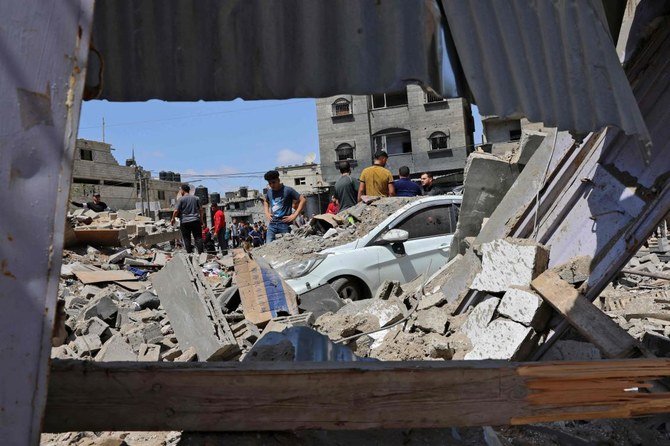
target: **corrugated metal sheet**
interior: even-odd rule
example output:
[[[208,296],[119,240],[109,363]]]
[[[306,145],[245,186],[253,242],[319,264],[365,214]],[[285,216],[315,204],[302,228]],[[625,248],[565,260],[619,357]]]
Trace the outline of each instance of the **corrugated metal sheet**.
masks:
[[[435,0],[280,0],[96,0],[93,42],[104,61],[101,98],[116,101],[142,101],[154,98],[175,101],[249,99],[275,99],[299,97],[324,97],[342,93],[363,94],[396,90],[415,80],[431,86],[451,97],[462,95],[456,83],[457,57],[449,57],[444,32],[446,23]],[[98,85],[98,57],[94,53],[89,60],[88,86]]]
[[[600,0],[480,0],[474,1],[442,0],[450,30],[468,83],[481,114],[515,118],[526,116],[530,121],[542,122],[547,126],[582,132],[594,131],[608,125],[617,126],[628,134],[638,134],[644,141],[649,141],[649,135],[615,51]]]
[[[325,97],[343,93],[364,94],[396,90],[413,81],[428,85],[446,97],[473,96],[482,114],[506,117],[522,117],[566,130],[589,132],[612,124],[647,141],[649,136],[615,52],[600,0],[414,0],[279,0],[96,0],[93,41],[103,60],[101,98],[116,101],[141,101],[155,98],[173,101]],[[89,57],[88,86],[98,84],[99,57]]]

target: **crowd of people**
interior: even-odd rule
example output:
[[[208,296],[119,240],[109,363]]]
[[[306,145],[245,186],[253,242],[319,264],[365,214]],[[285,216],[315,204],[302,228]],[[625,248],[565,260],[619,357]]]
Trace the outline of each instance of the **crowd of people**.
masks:
[[[303,212],[306,201],[305,197],[289,186],[282,184],[278,170],[270,170],[263,176],[268,186],[262,198],[266,222],[260,221],[251,223],[233,218],[231,224],[226,224],[224,211],[216,204],[212,205],[213,219],[213,227],[211,231],[205,224],[204,213],[197,197],[190,195],[190,187],[185,184],[181,186],[180,195],[172,219],[172,224],[178,216],[181,221],[181,230],[187,252],[193,252],[192,235],[198,253],[208,250],[215,250],[215,241],[224,256],[230,247],[250,249],[273,241],[278,234],[290,233],[293,226],[300,226],[305,223]],[[340,176],[334,187],[335,191],[327,207],[326,213],[335,214],[353,206],[362,200],[364,196],[388,196],[409,197],[425,195],[436,195],[445,193],[433,185],[433,175],[429,172],[422,173],[419,185],[410,179],[410,170],[406,165],[399,168],[398,179],[394,180],[393,174],[385,167],[388,159],[387,153],[383,151],[375,152],[373,165],[363,169],[358,179],[351,176],[351,164],[345,160],[339,163]]]

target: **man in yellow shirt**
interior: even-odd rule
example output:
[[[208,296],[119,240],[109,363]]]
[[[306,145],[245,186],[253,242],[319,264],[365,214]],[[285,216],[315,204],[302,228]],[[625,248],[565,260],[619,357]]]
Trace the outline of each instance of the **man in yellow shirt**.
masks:
[[[395,196],[394,180],[391,172],[385,166],[388,159],[387,153],[383,151],[377,151],[374,156],[374,164],[366,168],[361,172],[360,179],[360,183],[358,193],[358,202],[362,202],[362,195],[387,197],[390,196]]]

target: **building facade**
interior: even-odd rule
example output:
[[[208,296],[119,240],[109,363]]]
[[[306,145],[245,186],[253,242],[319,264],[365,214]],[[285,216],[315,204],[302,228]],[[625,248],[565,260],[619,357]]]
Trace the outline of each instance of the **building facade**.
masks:
[[[459,98],[446,100],[426,92],[418,85],[409,85],[404,91],[367,96],[345,95],[316,99],[321,170],[324,181],[331,184],[339,178],[338,161],[349,160],[355,175],[371,164],[374,150],[384,150],[389,154],[388,167],[396,177],[401,166],[408,166],[413,177],[417,177],[424,171],[430,171],[437,175],[446,175],[463,171],[468,153],[472,151],[474,127],[469,104],[466,100]]]
[[[546,131],[542,123],[532,123],[525,118],[519,119],[506,119],[493,115],[481,117],[483,129],[482,137],[483,139],[482,143],[489,148],[485,150],[495,155],[503,155],[518,148],[523,130],[530,131]]]
[[[151,174],[140,167],[133,164],[127,165],[120,165],[113,155],[111,145],[103,142],[79,139],[76,142],[73,164],[73,173],[70,194],[70,200],[81,202],[90,201],[94,192],[101,193],[101,198],[110,208],[129,210],[139,209],[156,210],[160,208],[168,208],[174,204],[180,183],[171,181],[165,181],[151,178]]]
[[[280,174],[280,178],[283,184],[291,187],[302,194],[316,193],[328,188],[329,184],[325,182],[322,177],[320,165],[315,163],[306,163],[301,165],[280,166],[275,168]]]

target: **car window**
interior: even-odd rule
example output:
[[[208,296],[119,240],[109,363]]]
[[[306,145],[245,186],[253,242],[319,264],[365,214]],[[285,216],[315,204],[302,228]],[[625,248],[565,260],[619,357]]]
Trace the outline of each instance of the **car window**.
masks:
[[[406,230],[409,234],[409,239],[414,239],[426,237],[432,237],[442,235],[447,235],[453,233],[452,224],[453,214],[452,216],[451,205],[442,205],[421,210],[412,215],[394,228]]]

